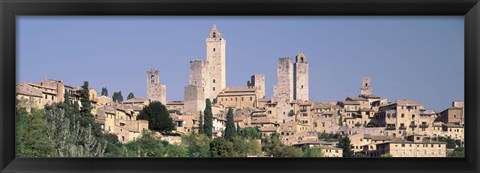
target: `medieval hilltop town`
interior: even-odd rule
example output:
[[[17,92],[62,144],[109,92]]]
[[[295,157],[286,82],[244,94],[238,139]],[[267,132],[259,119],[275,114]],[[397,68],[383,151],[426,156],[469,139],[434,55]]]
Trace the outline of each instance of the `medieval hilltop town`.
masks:
[[[100,96],[94,88],[89,88],[89,95],[93,105],[92,113],[103,131],[107,133],[115,134],[120,142],[125,143],[140,137],[149,126],[148,121],[137,119],[143,108],[153,101],[158,101],[165,105],[174,122],[177,133],[186,135],[198,132],[200,113],[205,110],[206,99],[212,100],[213,126],[213,137],[221,137],[226,127],[226,115],[229,108],[234,109],[234,123],[241,128],[248,127],[256,127],[264,137],[274,133],[279,134],[282,143],[291,146],[319,146],[326,157],[342,157],[342,148],[337,147],[338,141],[323,140],[320,134],[335,134],[349,137],[354,152],[376,157],[387,153],[394,157],[447,157],[447,142],[436,140],[440,137],[458,140],[462,146],[464,139],[464,101],[452,101],[452,106],[440,112],[426,109],[421,103],[411,100],[390,100],[374,95],[369,76],[361,79],[359,95],[348,97],[344,100],[332,102],[317,102],[309,98],[309,66],[307,56],[301,52],[293,58],[289,57],[279,58],[277,64],[277,79],[271,98],[265,98],[265,75],[255,74],[247,81],[246,86],[226,87],[226,41],[214,24],[206,40],[206,60],[190,60],[189,83],[184,89],[184,101],[170,101],[166,100],[167,86],[160,81],[160,71],[155,69],[146,70],[146,86],[147,98],[133,98],[117,103],[110,97],[104,95]],[[61,80],[45,79],[33,83],[25,82],[17,84],[17,98],[28,100],[33,108],[42,108],[46,105],[63,102],[65,94],[69,94],[73,102],[80,102],[80,87],[64,84]],[[161,136],[171,143],[177,143],[181,140],[179,136]]]

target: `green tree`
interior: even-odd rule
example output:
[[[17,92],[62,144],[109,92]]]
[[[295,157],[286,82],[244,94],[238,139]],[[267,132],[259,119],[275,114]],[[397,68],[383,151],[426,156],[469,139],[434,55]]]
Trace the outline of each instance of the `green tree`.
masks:
[[[224,138],[229,141],[232,141],[234,136],[236,135],[236,133],[234,121],[233,112],[232,108],[229,108],[227,115],[227,119],[225,131]]]
[[[71,104],[70,97],[70,93],[65,89],[64,99],[63,103],[66,105],[70,105]]]
[[[92,108],[92,107],[89,94],[89,85],[88,81],[84,81],[84,83],[81,88],[82,88],[80,94],[81,98],[80,99],[81,103],[81,107],[80,112],[82,116],[94,116],[91,114]]]
[[[280,157],[282,152],[283,146],[282,142],[280,141],[278,133],[272,133],[271,135],[262,140],[262,150],[266,152],[265,153],[267,156]]]
[[[70,123],[72,120],[68,117],[65,116],[65,110],[58,107],[54,105],[48,109],[45,110],[47,125],[48,123],[47,129],[45,134],[48,136],[48,142],[55,150],[54,156],[61,157],[102,157],[104,154],[106,145],[106,141],[98,141],[92,132],[92,127],[90,124],[86,127],[81,127],[79,122],[75,123]],[[71,124],[75,124],[72,127]]]
[[[185,146],[179,145],[168,145],[166,148],[166,152],[164,156],[165,157],[188,157],[188,150]]]
[[[451,149],[455,149],[457,146],[455,142],[455,140],[454,140],[449,137],[445,139],[445,141],[447,144],[446,143],[446,148]]]
[[[193,135],[186,136],[182,136],[182,141],[181,143],[187,147],[188,155],[191,157],[209,157],[210,155],[210,145],[211,139],[205,135],[203,134],[191,134]]]
[[[108,133],[103,135],[103,139],[104,139],[108,142],[106,143],[107,145],[105,151],[105,156],[108,157],[117,157],[122,156],[122,148],[123,146],[118,139],[118,136],[114,134],[110,134]]]
[[[379,157],[385,158],[389,158],[394,157],[389,153],[384,153],[386,154],[383,154]]]
[[[106,87],[103,87],[101,93],[102,96],[108,96],[108,91]]]
[[[304,152],[304,157],[323,157],[323,154],[320,147],[316,146],[312,147],[307,147],[305,151]]]
[[[27,103],[23,100],[17,100],[16,109],[16,155],[19,157],[46,157],[54,155],[54,149],[48,142],[48,137],[46,134],[47,123],[45,119],[43,110],[39,110],[33,109],[29,114],[23,104],[18,102],[22,102]]]
[[[206,135],[207,136],[211,138],[212,138],[213,134],[213,116],[211,108],[211,103],[210,99],[206,99],[206,106],[204,112],[204,119],[203,130]]]
[[[164,133],[168,133],[174,130],[175,128],[173,121],[165,106],[161,103],[157,101],[155,101],[144,107],[140,113],[137,118],[140,119],[147,120],[149,124],[149,129],[156,131],[158,131]]]
[[[339,144],[338,144],[340,148],[344,149],[343,150],[343,157],[351,157],[353,156],[353,152],[351,142],[348,136],[346,136],[341,138],[340,139]]]
[[[153,132],[149,131],[144,131],[146,132],[143,132],[141,137],[134,141],[129,142],[125,145],[126,147],[126,156],[129,157],[160,157],[164,156],[165,152],[165,147],[161,140],[155,137]]]
[[[232,157],[236,156],[233,147],[233,143],[232,143],[228,141],[223,138],[215,138],[210,144],[210,149],[211,157]]]
[[[282,152],[280,153],[280,157],[303,157],[304,155],[304,154],[301,148],[299,148],[292,146],[285,146],[282,148]]]
[[[203,120],[202,111],[200,111],[199,117],[199,121],[198,132],[199,134],[203,134],[204,133],[203,130]]]
[[[113,96],[112,97],[113,101],[119,103],[123,102],[124,99],[122,94],[120,90],[119,92],[114,92]]]
[[[454,148],[453,152],[448,155],[448,157],[465,157],[465,154],[464,147],[459,147],[455,149]]]
[[[243,138],[250,139],[259,139],[261,135],[261,134],[258,129],[251,127],[246,127],[239,130],[239,135],[243,137]]]
[[[131,91],[127,97],[127,101],[128,100],[136,97],[134,95]]]

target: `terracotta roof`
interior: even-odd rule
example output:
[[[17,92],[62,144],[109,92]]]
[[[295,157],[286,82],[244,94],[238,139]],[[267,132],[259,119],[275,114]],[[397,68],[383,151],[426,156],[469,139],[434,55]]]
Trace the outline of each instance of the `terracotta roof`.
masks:
[[[360,103],[356,101],[341,101],[342,104],[347,105],[360,105]]]
[[[262,132],[276,132],[278,128],[279,127],[259,127],[259,131]]]
[[[25,95],[27,96],[42,97],[42,91],[39,90],[24,84],[19,84],[18,86],[17,84],[16,91],[17,89],[17,94]]]
[[[147,101],[146,99],[142,98],[133,98],[126,100],[121,103],[143,103]]]
[[[352,101],[367,101],[369,100],[363,97],[347,97],[346,101],[347,100]]]

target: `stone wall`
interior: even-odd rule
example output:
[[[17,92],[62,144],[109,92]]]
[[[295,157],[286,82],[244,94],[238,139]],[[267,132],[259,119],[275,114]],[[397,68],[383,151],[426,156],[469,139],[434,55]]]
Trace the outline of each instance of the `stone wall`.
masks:
[[[185,111],[186,113],[190,113],[194,115],[198,115],[199,111],[203,111],[205,108],[205,101],[204,88],[200,86],[189,85],[185,87],[184,95],[185,99],[184,101]]]

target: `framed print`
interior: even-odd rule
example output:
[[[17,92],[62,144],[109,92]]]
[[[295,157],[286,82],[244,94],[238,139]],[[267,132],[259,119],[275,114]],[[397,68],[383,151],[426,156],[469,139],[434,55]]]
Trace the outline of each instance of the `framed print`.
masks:
[[[0,163],[2,172],[263,172],[478,172],[478,106],[479,8],[478,1],[439,0],[435,1],[275,1],[127,1],[5,1],[1,1],[1,94]]]

